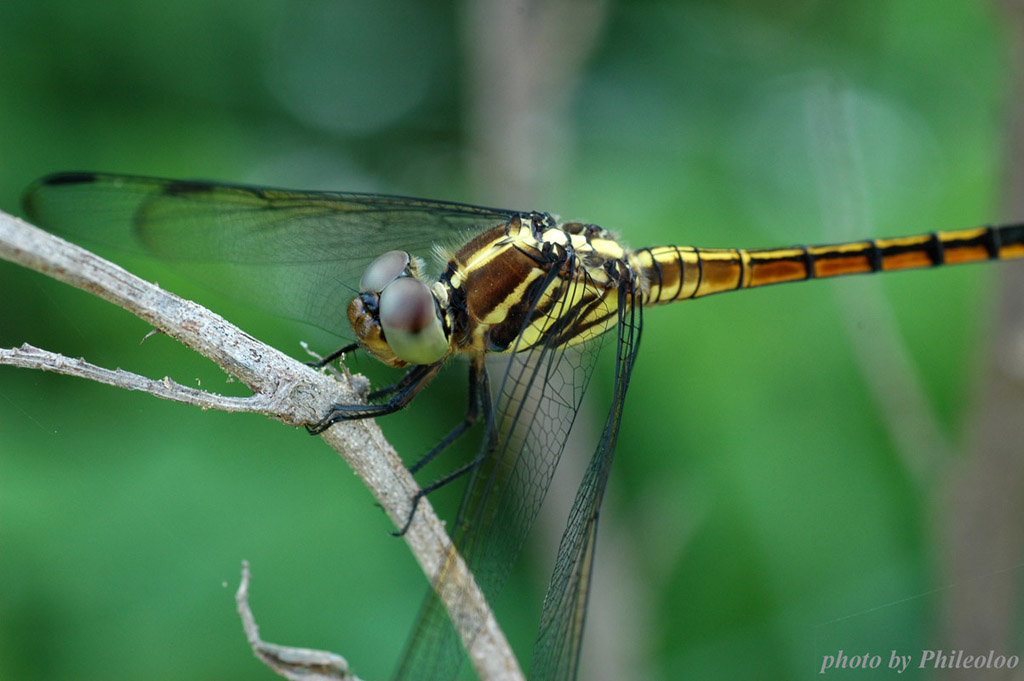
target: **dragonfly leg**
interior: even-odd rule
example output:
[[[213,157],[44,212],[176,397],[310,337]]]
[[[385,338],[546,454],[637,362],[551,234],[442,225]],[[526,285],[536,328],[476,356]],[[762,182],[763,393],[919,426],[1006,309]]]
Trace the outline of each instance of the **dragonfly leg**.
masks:
[[[358,343],[352,343],[333,352],[327,356],[315,362],[307,362],[306,365],[316,369],[320,369],[344,355],[356,350],[358,347]]]
[[[459,437],[483,415],[485,422],[489,423],[491,410],[489,380],[483,357],[473,360],[470,367],[469,401],[465,418],[454,428],[429,452],[409,468],[410,472],[415,474]],[[486,458],[486,452],[491,451],[491,446],[482,449],[482,453],[469,462],[417,491],[411,501],[411,507],[405,523],[397,532],[391,532],[393,536],[400,537],[404,535],[411,524],[420,500],[434,491],[467,474]],[[488,443],[494,442],[494,435],[492,431],[488,435]]]
[[[477,421],[481,412],[482,400],[489,399],[489,383],[485,365],[481,357],[479,361],[475,359],[471,362],[470,366],[467,410],[462,421],[453,428],[433,449],[408,468],[414,475],[457,439]]]
[[[320,434],[338,421],[371,418],[387,415],[405,408],[418,393],[437,373],[443,364],[439,362],[431,365],[418,365],[408,372],[403,379],[390,388],[378,392],[373,395],[390,394],[390,399],[386,402],[374,405],[334,404],[326,416],[316,424],[306,427],[309,433],[315,435]]]
[[[385,398],[390,396],[404,388],[404,380],[373,391],[367,396],[367,400],[371,402]]]
[[[401,537],[406,533],[413,519],[420,500],[435,491],[471,472],[484,461],[493,449],[494,438],[493,434],[488,434],[489,445],[481,449],[480,453],[471,461],[417,491],[413,497],[409,514],[403,527],[396,532],[391,532],[392,536]],[[433,456],[433,452],[427,456]]]
[[[474,458],[474,460],[460,467],[417,491],[413,497],[411,503],[411,508],[405,523],[397,532],[391,532],[392,536],[399,537],[403,536],[410,527],[420,500],[436,490],[469,473],[487,457],[483,454]]]

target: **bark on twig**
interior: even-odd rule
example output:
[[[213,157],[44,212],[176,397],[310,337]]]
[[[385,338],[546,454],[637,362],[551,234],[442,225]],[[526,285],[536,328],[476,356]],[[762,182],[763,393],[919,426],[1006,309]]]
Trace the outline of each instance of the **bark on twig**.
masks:
[[[250,398],[227,397],[183,386],[168,379],[152,380],[119,369],[111,370],[28,346],[0,350],[0,363],[68,374],[205,408],[260,413],[295,427],[316,423],[334,403],[356,403],[359,394],[350,385],[315,370],[256,340],[211,311],[172,294],[83,249],[4,213],[0,213],[0,256],[110,301],[209,359],[254,391]],[[443,567],[450,572],[451,584],[462,585],[462,589],[445,589],[441,597],[466,646],[477,673],[483,679],[522,679],[517,663],[484,598],[430,506],[424,498],[404,538],[431,582]],[[339,422],[320,437],[347,460],[398,528],[404,524],[418,486],[373,420]],[[301,663],[292,668],[301,671]]]
[[[243,561],[241,582],[236,594],[236,604],[250,646],[256,656],[269,667],[281,676],[292,681],[361,681],[358,677],[348,671],[348,662],[339,655],[325,651],[282,646],[265,642],[260,639],[257,626],[248,602],[249,593],[248,589],[251,577],[248,561]]]

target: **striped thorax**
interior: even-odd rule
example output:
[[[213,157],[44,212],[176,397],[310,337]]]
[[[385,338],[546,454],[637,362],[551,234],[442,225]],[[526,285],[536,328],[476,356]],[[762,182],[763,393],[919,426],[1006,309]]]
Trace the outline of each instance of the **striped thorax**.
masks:
[[[634,256],[609,232],[593,225],[574,222],[558,224],[551,215],[530,212],[477,235],[452,254],[439,281],[429,287],[420,280],[417,262],[403,251],[384,254],[370,265],[361,283],[362,293],[351,302],[348,315],[360,344],[380,360],[392,366],[434,363],[454,353],[478,354],[528,351],[535,346],[561,347],[587,341],[607,331],[617,320],[620,287],[625,283],[630,290],[642,288]],[[416,301],[406,301],[406,296],[416,296]]]

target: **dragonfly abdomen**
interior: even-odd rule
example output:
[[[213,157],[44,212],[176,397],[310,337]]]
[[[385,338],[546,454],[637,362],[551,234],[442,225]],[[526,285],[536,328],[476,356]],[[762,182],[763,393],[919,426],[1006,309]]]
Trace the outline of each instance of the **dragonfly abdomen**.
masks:
[[[794,281],[981,261],[1024,257],[1024,224],[931,233],[905,237],[874,239],[819,246],[800,246],[772,249],[712,249],[666,246],[637,250],[634,256],[649,285],[646,304],[655,305],[728,291]]]

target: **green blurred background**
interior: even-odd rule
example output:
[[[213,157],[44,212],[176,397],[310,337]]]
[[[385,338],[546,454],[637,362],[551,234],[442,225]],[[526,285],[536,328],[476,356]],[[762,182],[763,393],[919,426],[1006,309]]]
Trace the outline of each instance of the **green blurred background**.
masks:
[[[554,212],[618,230],[629,243],[761,247],[966,227],[1002,219],[1010,39],[995,5],[967,0],[568,2],[513,3],[200,1],[88,3],[6,0],[0,6],[0,209],[18,213],[21,190],[35,177],[58,170],[97,170],[254,183],[292,188],[379,191]],[[951,472],[969,465],[991,328],[998,265],[784,286],[649,311],[605,508],[581,678],[816,678],[824,655],[905,652],[963,646],[947,634],[959,622],[949,603],[1016,591],[1021,561],[960,544],[949,533]],[[243,557],[253,563],[253,607],[266,640],[339,651],[365,680],[389,677],[427,583],[358,479],[318,440],[262,417],[205,412],[74,379],[0,367],[0,679],[270,679],[247,648],[232,602]],[[139,344],[149,328],[120,309],[0,261],[0,347],[28,343],[102,364],[242,395],[216,368],[160,336]],[[497,609],[525,665],[564,512],[603,416],[597,399],[580,416],[580,446],[571,448],[544,517]],[[464,402],[464,366],[432,387],[439,397],[381,424],[410,461],[457,418]],[[333,337],[211,297],[189,281],[156,268],[143,271],[178,293],[195,296],[283,351],[301,358],[300,339],[329,352]],[[1022,654],[1020,597],[1012,594],[1008,620],[993,623],[983,653]],[[996,500],[980,495],[957,508],[984,513]],[[611,381],[610,364],[594,380],[599,395]],[[964,555],[975,561],[965,573],[951,567]],[[831,675],[863,678],[890,673],[883,670]]]

